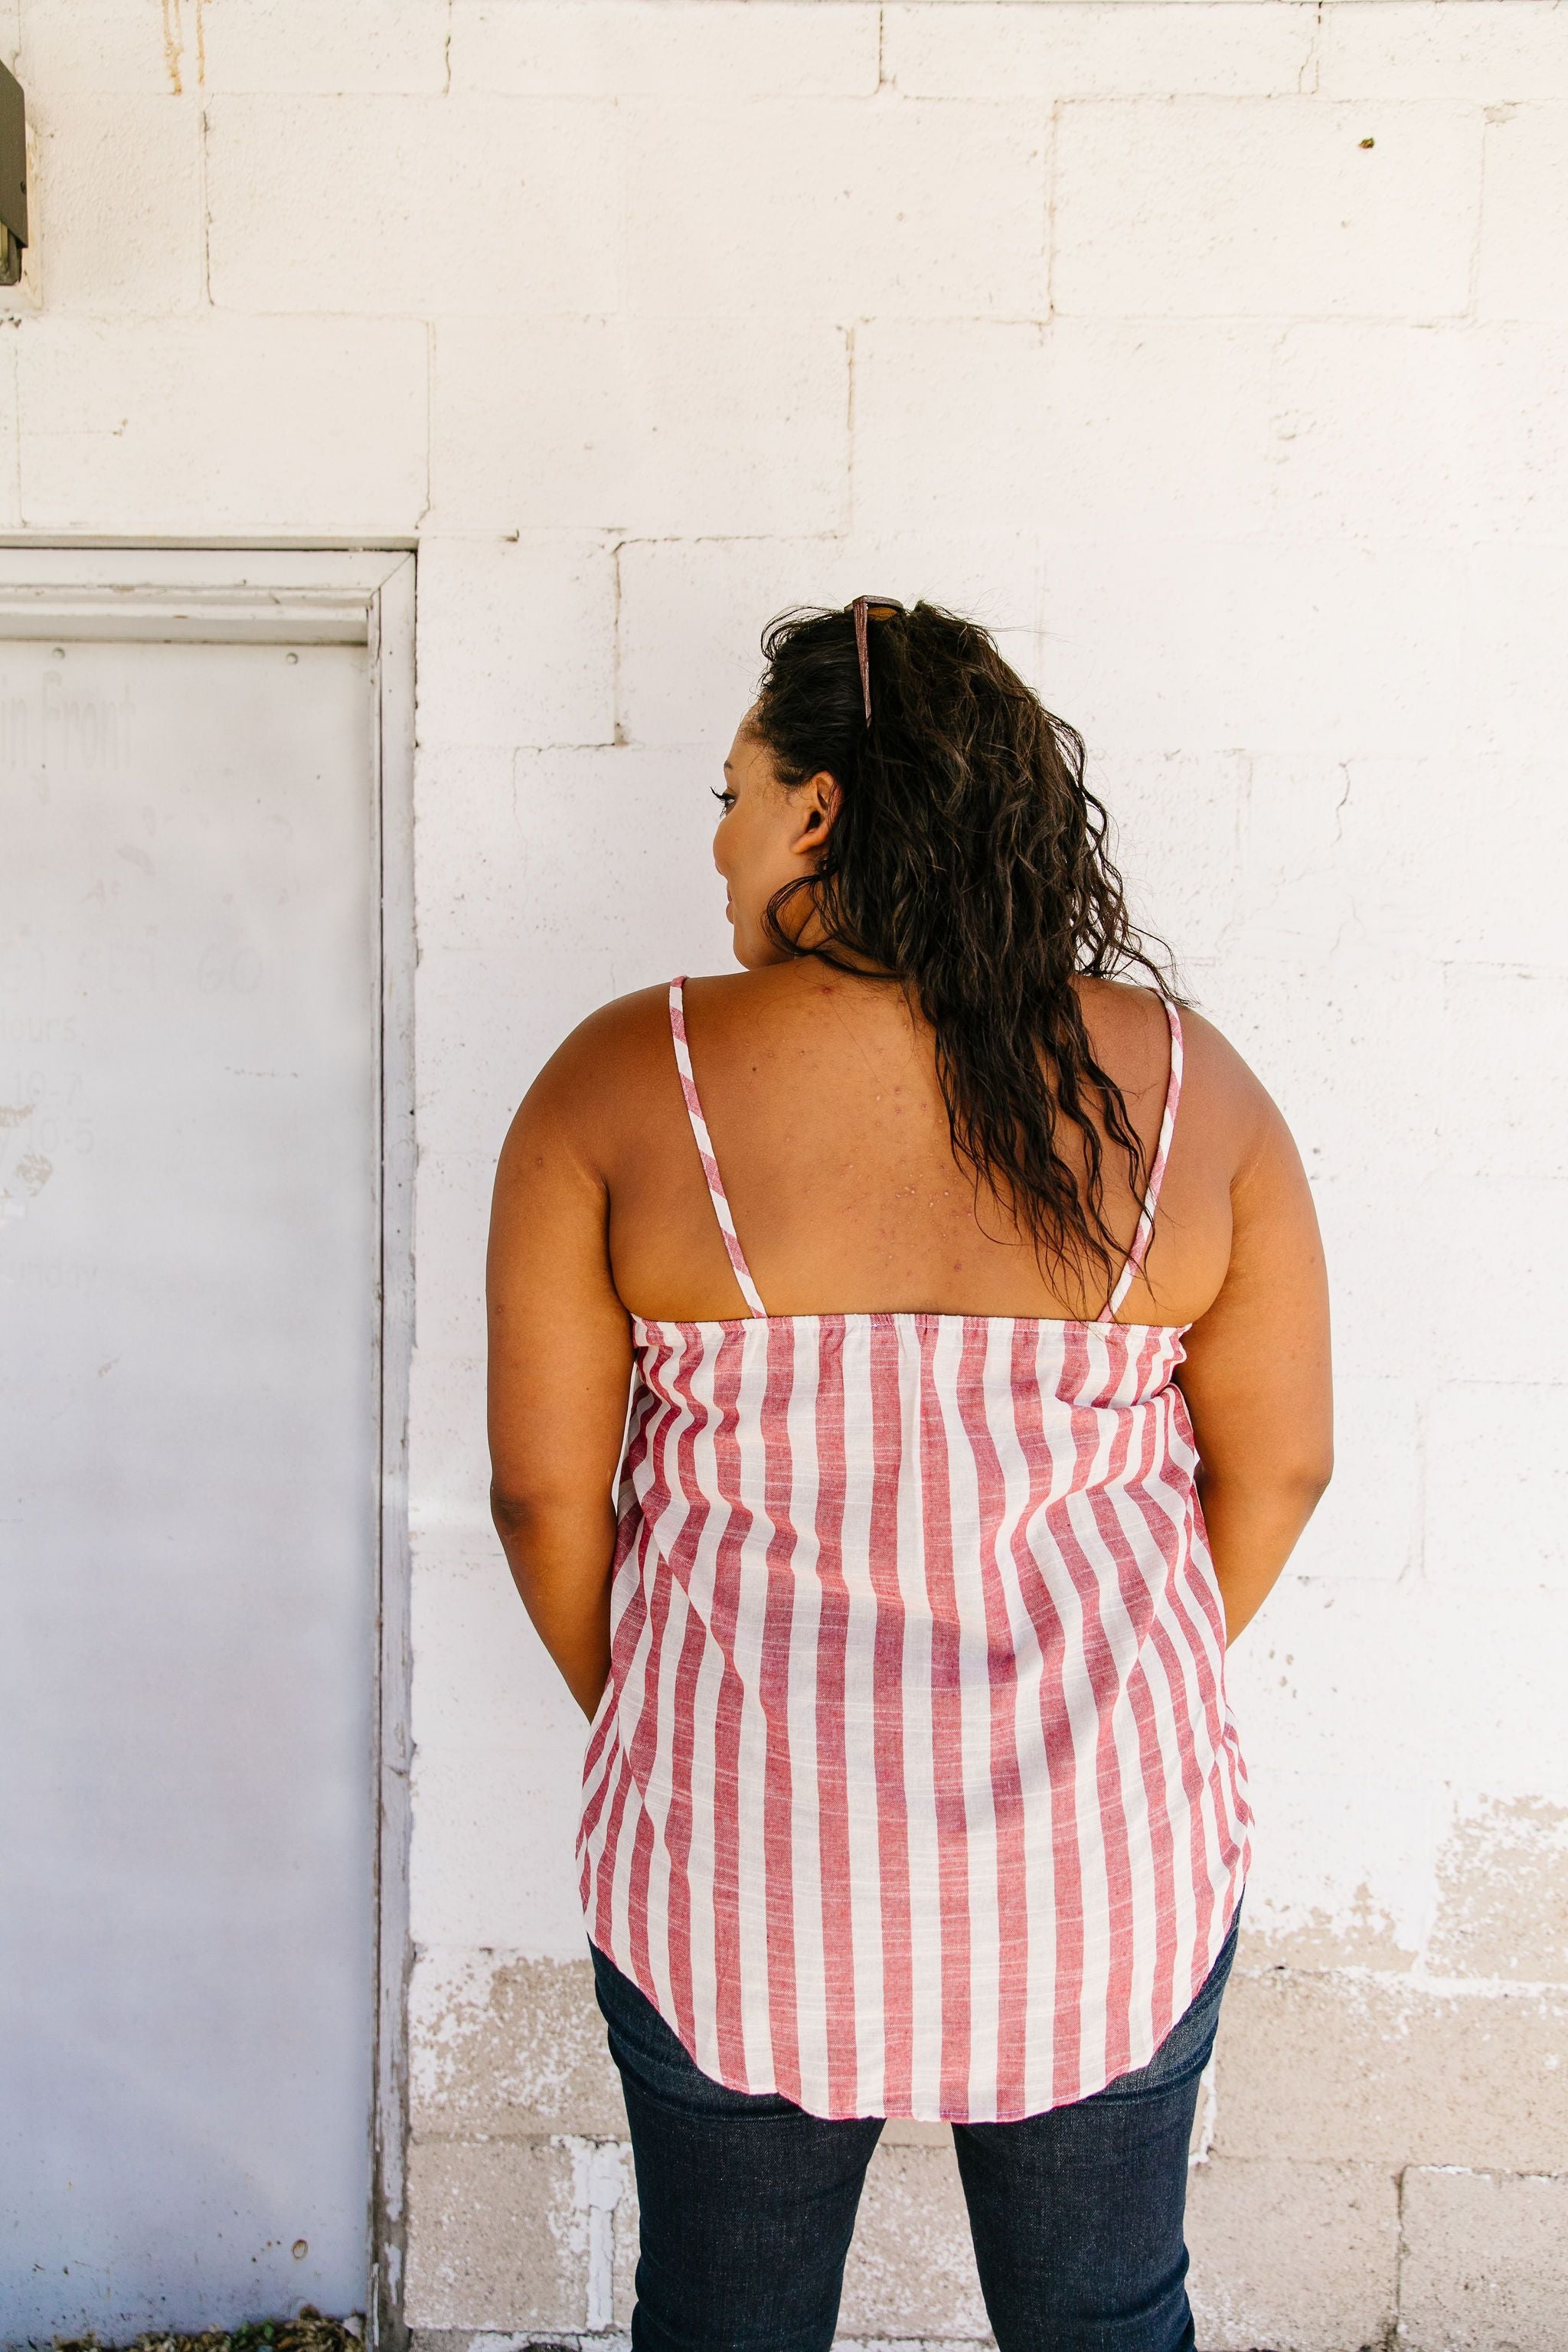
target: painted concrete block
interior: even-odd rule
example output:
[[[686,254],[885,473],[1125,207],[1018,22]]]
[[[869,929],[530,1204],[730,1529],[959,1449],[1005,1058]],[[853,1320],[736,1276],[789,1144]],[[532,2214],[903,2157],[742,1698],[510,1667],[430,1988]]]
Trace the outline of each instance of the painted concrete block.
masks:
[[[1297,1844],[1289,1871],[1300,1896],[1322,1903],[1332,1917],[1354,1911],[1359,1881],[1368,1880],[1372,1906],[1388,1911],[1403,1955],[1420,1951],[1436,1901],[1436,1858],[1447,1827],[1448,1798],[1460,1758],[1485,1756],[1488,1787],[1500,1791],[1531,1790],[1542,1783],[1542,1724],[1556,1721],[1550,1677],[1540,1653],[1568,1627],[1568,1602],[1554,1593],[1527,1611],[1498,1612],[1481,1593],[1408,1580],[1397,1584],[1299,1579],[1286,1576],[1226,1659],[1229,1698],[1258,1786],[1254,1845],[1261,1858],[1272,1853],[1276,1818],[1268,1787],[1280,1772],[1300,1775],[1301,1803],[1322,1802],[1321,1833]],[[1369,1785],[1391,1790],[1384,1819],[1373,1819],[1364,1793]],[[1402,1954],[1361,1951],[1357,1962],[1402,1967]],[[1356,1726],[1354,1762],[1348,1767],[1343,1734],[1329,1727],[1348,1721]],[[1498,1683],[1472,1671],[1481,1649],[1497,1663]],[[1347,1780],[1360,1779],[1362,1795],[1344,1811]],[[1426,1792],[1426,1814],[1411,1805],[1411,1791]],[[1499,1687],[1510,1691],[1507,1708],[1494,1696]]]
[[[517,1022],[505,1020],[496,1038],[495,993],[482,988],[451,988],[437,997],[437,1008],[467,1005],[467,1023],[460,1034],[468,1066],[447,1075],[458,1049],[450,1043],[456,1023],[430,1038],[426,1051],[443,1061],[426,1084],[430,1110],[419,1109],[418,1118],[474,1137],[471,1151],[437,1149],[433,1141],[421,1152],[416,1196],[416,1249],[419,1273],[417,1343],[438,1360],[479,1362],[485,1352],[484,1264],[492,1184],[500,1144],[530,1074],[514,1066]],[[487,1054],[480,1039],[489,1039],[494,1049]]]
[[[616,2205],[613,2221],[611,2296],[613,2323],[618,2329],[629,2331],[637,2300],[636,2274],[640,2251],[640,2215],[634,2168],[628,2145],[626,2167],[626,2185]]]
[[[1191,5],[1173,17],[1159,5],[1121,0],[1121,5],[1063,8],[1002,5],[935,6],[895,4],[885,10],[883,73],[901,93],[909,96],[1016,98],[1029,93],[1048,100],[1086,97],[1293,94],[1303,88],[1312,49],[1312,24],[1307,10],[1290,7],[1250,8],[1238,19],[1223,5]]]
[[[1445,966],[1440,1062],[1446,1089],[1457,1106],[1462,1092],[1488,1103],[1484,1121],[1453,1121],[1447,1155],[1454,1171],[1497,1177],[1555,1178],[1568,1176],[1568,1113],[1553,1087],[1541,1084],[1542,1069],[1562,1068],[1568,1060],[1568,974],[1510,963],[1455,963]],[[1530,1039],[1527,1055],[1511,1049],[1521,1039]]]
[[[1458,1817],[1438,1861],[1438,1906],[1426,1957],[1434,1973],[1568,1983],[1568,1808],[1541,1797],[1479,1800]]]
[[[199,14],[203,86],[213,92],[440,92],[447,87],[447,45],[449,16],[444,0],[336,0],[326,9],[312,0],[245,0],[243,6],[204,5]]]
[[[517,1740],[502,1745],[443,1738],[416,1756],[414,1776],[415,1828],[411,1875],[411,1914],[416,1945],[498,1950],[566,1961],[583,1958],[585,1939],[572,1849],[583,1745],[581,1715],[542,1652],[536,1664],[527,1720]]]
[[[1428,1579],[1469,1586],[1480,1577],[1488,1588],[1521,1593],[1541,1588],[1568,1592],[1568,1385],[1538,1383],[1530,1374],[1557,1368],[1541,1363],[1526,1340],[1520,1352],[1518,1382],[1448,1382],[1436,1391],[1428,1412],[1425,1570]]]
[[[417,1956],[410,1990],[410,2126],[416,2137],[518,2138],[555,2133],[624,2139],[627,2126],[618,2075],[609,2056],[589,1958],[545,1960],[492,1951],[468,1952],[441,1948]]]
[[[733,105],[643,102],[626,107],[625,174],[630,197],[626,286],[627,307],[655,314],[809,316],[847,322],[861,316],[1042,316],[1046,303],[1046,124],[1039,106],[876,100],[760,100]]]
[[[716,761],[701,751],[645,752],[621,748],[611,752],[520,754],[514,770],[517,806],[533,889],[549,903],[549,918],[530,942],[540,964],[564,974],[561,1007],[537,1033],[547,1052],[596,1004],[639,988],[663,986],[677,971],[733,969],[731,929],[723,912],[723,887],[712,866],[712,836],[719,813],[713,799],[730,739],[727,730]],[[547,973],[531,974],[531,987],[542,991]]]
[[[1415,2352],[1559,2352],[1568,2286],[1568,2178],[1413,2168],[1405,2175],[1399,2341]]]
[[[591,537],[539,536],[521,540],[431,538],[421,543],[418,600],[419,673],[417,727],[421,744],[608,743],[614,724],[614,559],[606,544]]]
[[[1404,1779],[1380,1778],[1380,1803],[1367,1807],[1364,1776],[1301,1752],[1304,1745],[1277,1735],[1255,1697],[1253,1668],[1289,1675],[1298,1660],[1290,1630],[1275,1644],[1264,1639],[1241,1672],[1255,1633],[1249,1629],[1227,1672],[1250,1773],[1254,1853],[1245,1898],[1240,1964],[1253,1973],[1281,1967],[1309,1969],[1355,1968],[1404,1976],[1419,1959],[1431,1925],[1435,1863],[1448,1826],[1449,1798],[1436,1779],[1416,1779],[1424,1759],[1406,1758]],[[1276,1599],[1266,1604],[1263,1624],[1279,1611],[1289,1627],[1292,1613]],[[1289,2154],[1290,2143],[1282,2137],[1279,2152]]]
[[[716,772],[753,696],[761,667],[760,632],[770,615],[799,604],[841,604],[853,593],[840,541],[773,538],[761,540],[712,540],[698,542],[632,541],[619,549],[619,720],[633,744],[699,746]],[[882,582],[873,593],[897,593]]]
[[[1568,1183],[1517,1178],[1507,1187],[1508,1213],[1499,1216],[1499,1186],[1488,1179],[1435,1174],[1417,1223],[1423,1246],[1436,1247],[1444,1216],[1465,1221],[1446,1230],[1466,1232],[1466,1250],[1455,1254],[1442,1281],[1442,1328],[1450,1335],[1446,1345],[1434,1348],[1430,1369],[1436,1376],[1510,1383],[1520,1379],[1521,1318],[1545,1325],[1551,1318],[1568,1311],[1568,1236],[1561,1222],[1568,1213]]]
[[[574,1012],[569,971],[530,965],[518,939],[490,951],[479,946],[458,955],[433,954],[419,971],[416,1004],[426,1064],[416,1101],[426,1154],[441,1163],[447,1199],[471,1233],[472,1213],[488,1201],[497,1155],[514,1110],[546,1055],[545,1037],[559,1007]],[[527,908],[520,912],[518,930],[527,929]]]
[[[1122,541],[1253,530],[1273,478],[1273,447],[1268,426],[1272,328],[1068,319],[1046,326],[971,320],[872,320],[855,331],[855,530],[893,532],[917,522],[959,538],[977,516],[1009,516],[1031,522],[1051,547],[1079,537]]]
[[[394,534],[412,528],[426,500],[426,331],[415,320],[242,320],[205,316],[121,323],[48,316],[28,320],[18,333],[17,371],[23,418],[20,463],[22,511],[29,529],[132,533]]]
[[[241,0],[241,5],[213,7],[206,0],[173,0],[154,10],[142,0],[26,0],[20,74],[27,90],[183,94],[189,99],[221,90],[441,90],[445,86],[446,0],[340,0],[325,10],[306,0]]]
[[[258,310],[423,313],[595,312],[613,308],[618,297],[619,145],[613,109],[593,101],[380,95],[217,97],[208,106],[207,184],[211,299],[221,306]]]
[[[1214,950],[1234,910],[1241,805],[1247,781],[1247,762],[1236,755],[1110,753],[1090,761],[1086,779],[1106,806],[1112,822],[1112,849],[1135,920],[1167,941],[1179,971],[1184,960]]]
[[[1457,316],[1466,310],[1480,192],[1480,117],[1458,106],[1342,105],[1310,100],[1076,102],[1061,109],[1057,133],[1053,306],[1064,312],[1101,316]]]
[[[414,2327],[575,2328],[586,2319],[587,2237],[585,2219],[574,2210],[573,2153],[543,2140],[468,2142],[447,2140],[417,2144],[410,2150],[408,2181],[409,2248],[406,2289],[407,2319]]]
[[[988,2333],[962,2189],[951,2145],[947,2147],[879,2146],[868,2172],[846,2273],[838,2331],[845,2336],[980,2339]]]
[[[410,1465],[411,1512],[417,1559],[419,1544],[431,1523],[462,1533],[468,1559],[477,1555],[477,1545],[488,1546],[490,1533],[489,1507],[489,1470],[484,1433],[484,1358],[437,1357],[430,1347],[417,1346],[411,1370]]]
[[[1359,321],[1292,326],[1279,340],[1271,398],[1275,459],[1272,505],[1277,528],[1295,533],[1465,540],[1479,536],[1568,539],[1568,431],[1559,391],[1568,364],[1568,327],[1432,325]]]
[[[197,47],[198,10],[189,5],[150,10],[142,0],[26,0],[16,69],[31,100],[43,91],[94,90],[127,94],[190,94],[199,88]]]
[[[416,1237],[420,1287],[418,1306],[419,1344],[438,1359],[480,1360],[485,1350],[484,1263],[495,1165],[511,1107],[508,1102],[494,1118],[492,1137],[485,1149],[470,1154],[442,1152],[422,1156],[419,1177],[424,1203]],[[489,1083],[496,1097],[522,1090],[522,1080],[514,1078],[509,1089],[504,1066]],[[473,1029],[484,1027],[489,1016],[482,1002],[475,1007]],[[467,1120],[470,1113],[466,1100],[457,1116]]]
[[[1240,822],[1240,887],[1229,912],[1224,944],[1230,955],[1290,962],[1324,961],[1347,946],[1363,956],[1388,955],[1393,945],[1357,919],[1363,875],[1345,836],[1352,790],[1351,764],[1320,752],[1312,756],[1261,753],[1249,760]],[[1415,771],[1395,771],[1390,784],[1410,797],[1399,803],[1399,814],[1408,824],[1418,790]],[[1414,957],[1420,948],[1412,941],[1406,953]]]
[[[512,895],[521,878],[509,854],[519,838],[514,791],[515,751],[507,744],[421,745],[416,751],[414,829],[416,921],[422,957],[449,950],[481,948],[519,937],[522,909]],[[421,1071],[422,1084],[439,1074]]]
[[[1559,877],[1568,868],[1568,803],[1545,786],[1554,764],[1543,741],[1536,757],[1431,758],[1415,761],[1352,758],[1319,788],[1336,805],[1320,831],[1322,856],[1331,856],[1368,940],[1380,939],[1395,952],[1562,970],[1568,961]]]
[[[1058,707],[1095,741],[1143,751],[1251,751],[1325,756],[1453,756],[1457,738],[1487,749],[1508,719],[1489,705],[1484,682],[1497,655],[1500,614],[1489,620],[1469,582],[1474,559],[1438,549],[1299,542],[1288,548],[1251,541],[1147,540],[1133,546],[1089,535],[1047,548],[1045,622]]]
[[[962,531],[970,519],[996,514],[1039,514],[1053,457],[1047,413],[1046,331],[1037,324],[962,320],[913,322],[878,320],[857,328],[854,363],[854,500],[856,530],[874,533],[906,527],[917,518],[947,531]]]
[[[1227,950],[1268,958],[1328,957],[1342,948],[1396,965],[1423,958],[1513,961],[1528,968],[1561,967],[1568,954],[1555,883],[1568,852],[1568,811],[1537,807],[1539,765],[1479,756],[1463,763],[1448,759],[1255,759],[1244,814],[1242,888],[1226,935]],[[1519,845],[1528,838],[1531,855],[1521,858]]]
[[[446,1210],[457,1216],[469,1243],[478,1237],[488,1205],[497,1155],[516,1106],[548,1054],[609,992],[600,984],[605,963],[602,942],[591,950],[529,963],[515,951],[436,958],[420,973],[418,1018],[433,1073],[421,1098],[419,1117],[430,1138],[426,1149],[442,1168]]]
[[[491,1534],[488,1544],[475,1542],[463,1567],[435,1568],[422,1549],[416,1591],[419,1643],[416,1700],[417,1738],[426,1749],[464,1742],[526,1748],[531,1737],[530,1716],[542,1689],[548,1689],[554,1671],[516,1591],[498,1538]],[[586,1743],[585,1728],[577,1741],[579,1753]]]
[[[151,317],[191,310],[204,299],[200,119],[195,108],[171,96],[56,92],[46,88],[30,108],[35,161],[29,198],[44,299],[51,310],[122,311]]]
[[[13,369],[0,372],[0,529],[15,530],[20,528],[17,397],[16,372]]]
[[[1187,2233],[1192,2266],[1189,2282],[1198,2340],[1207,2352],[1251,2352],[1265,2344],[1274,2352],[1336,2352],[1381,2341],[1394,2322],[1398,2253],[1398,2185],[1391,2169],[1375,2166],[1268,2161],[1239,2163],[1215,2158],[1192,2168],[1189,2183]]]
[[[758,642],[765,621],[781,611],[802,604],[841,606],[858,592],[894,595],[908,604],[922,596],[973,616],[999,635],[1010,659],[1032,660],[1037,648],[1017,642],[1032,635],[1040,598],[1041,556],[1034,536],[972,531],[961,541],[938,526],[928,530],[837,538],[628,542],[619,550],[620,719],[633,742],[702,744],[720,761],[753,694],[762,666]]]
[[[722,887],[710,864],[716,809],[710,795],[730,733],[720,745],[660,753],[627,749],[517,754],[506,797],[491,805],[487,783],[476,782],[474,799],[485,829],[465,833],[420,904],[423,956],[416,986],[422,1055],[418,1102],[426,1153],[436,1153],[463,1191],[457,1211],[467,1233],[487,1204],[496,1155],[512,1114],[537,1071],[567,1034],[599,1004],[639,988],[663,986],[676,971],[733,969]],[[425,860],[423,826],[416,858]]]
[[[1562,321],[1568,310],[1568,110],[1561,105],[1529,105],[1508,110],[1504,119],[1488,124],[1486,135],[1486,197],[1479,247],[1477,301],[1481,319],[1521,319]]]
[[[438,529],[577,527],[671,537],[842,530],[847,519],[848,361],[845,331],[826,324],[784,325],[759,340],[721,322],[633,319],[505,320],[441,320],[435,328],[433,527]]]
[[[1408,1570],[1419,1539],[1422,1450],[1417,1398],[1409,1382],[1398,1377],[1371,1378],[1350,1375],[1336,1382],[1335,1468],[1332,1481],[1291,1557],[1292,1572],[1314,1578],[1397,1580]]]
[[[1523,100],[1568,96],[1568,27],[1550,0],[1519,0],[1500,10],[1485,0],[1410,0],[1392,10],[1381,0],[1342,0],[1324,14],[1317,58],[1317,89],[1326,97],[1361,100],[1450,98],[1470,102]]]
[[[1145,543],[1152,539],[1212,539],[1253,533],[1267,499],[1273,459],[1268,398],[1275,329],[1270,323],[1058,318],[1050,322],[1047,342],[1045,446],[1037,509],[1052,538]]]
[[[1484,717],[1474,734],[1487,748],[1536,758],[1561,741],[1568,718],[1568,666],[1560,662],[1561,631],[1557,625],[1568,589],[1568,545],[1492,541],[1477,546],[1470,558],[1465,622],[1476,647],[1475,664],[1466,679]]]
[[[1216,2157],[1276,2158],[1283,2137],[1292,2158],[1322,2163],[1453,2164],[1546,2169],[1560,2159],[1568,2116],[1568,1997],[1555,1992],[1452,1997],[1422,1990],[1398,1978],[1276,1969],[1260,1975],[1236,1974],[1227,1991],[1218,2039]]]
[[[1428,1142],[1438,1112],[1439,1092],[1429,1044],[1442,1018],[1442,979],[1437,966],[1415,961],[1404,964],[1360,952],[1352,941],[1332,959],[1305,957],[1299,962],[1229,954],[1204,993],[1215,1019],[1280,1103],[1310,1174],[1318,1179],[1409,1164]]]
[[[703,0],[454,0],[451,31],[452,88],[548,95],[779,97],[873,93],[879,83],[878,9],[858,0],[831,8],[803,10],[792,0],[749,0],[745,6],[715,6]]]

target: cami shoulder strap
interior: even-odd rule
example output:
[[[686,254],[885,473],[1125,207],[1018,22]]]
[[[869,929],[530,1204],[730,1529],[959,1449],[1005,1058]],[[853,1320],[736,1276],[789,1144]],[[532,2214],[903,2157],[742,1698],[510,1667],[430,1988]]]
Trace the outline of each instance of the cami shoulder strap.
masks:
[[[685,975],[671,981],[668,992],[669,1018],[677,1065],[688,1113],[710,1199],[734,1275],[752,1317],[765,1318],[767,1311],[752,1277],[741,1245],[703,1113],[692,1069],[685,1025],[683,993]]]
[[[1153,1163],[1133,1242],[1119,1279],[1100,1320],[1103,1322],[1112,1321],[1142,1267],[1152,1236],[1158,1198],[1168,1159],[1180,1097],[1183,1064],[1183,1035],[1179,1010],[1172,1000],[1163,999],[1170,1030],[1170,1072],[1166,1097]]]

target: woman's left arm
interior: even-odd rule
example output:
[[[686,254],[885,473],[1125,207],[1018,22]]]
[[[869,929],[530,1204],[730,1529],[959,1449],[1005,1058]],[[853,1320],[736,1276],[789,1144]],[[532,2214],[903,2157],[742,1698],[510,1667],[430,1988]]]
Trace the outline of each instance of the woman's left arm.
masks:
[[[594,1095],[590,1041],[578,1033],[542,1072],[517,1113],[500,1154],[494,1192],[488,1261],[489,1402],[492,1515],[519,1592],[547,1649],[585,1715],[593,1717],[610,1668],[609,1594],[616,1532],[613,1486],[624,1433],[632,1358],[631,1321],[615,1289],[608,1258],[608,1184],[584,1145],[584,1103]]]

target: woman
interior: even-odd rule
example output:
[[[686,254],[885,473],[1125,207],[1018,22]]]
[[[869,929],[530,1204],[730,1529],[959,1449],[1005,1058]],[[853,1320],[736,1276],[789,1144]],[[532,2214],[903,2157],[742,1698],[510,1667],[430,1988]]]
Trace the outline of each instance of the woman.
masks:
[[[761,688],[726,760],[715,848],[742,972],[616,1001],[573,1034],[529,1092],[500,1156],[490,1255],[494,1513],[520,1593],[591,1725],[577,1853],[599,1996],[626,2091],[642,2214],[635,2346],[826,2347],[865,2167],[887,2116],[951,2119],[987,2308],[1002,2352],[1172,2352],[1193,2344],[1182,2224],[1190,2126],[1232,1953],[1248,1852],[1245,1773],[1224,1695],[1223,1652],[1261,1604],[1328,1479],[1331,1439],[1325,1276],[1307,1183],[1279,1112],[1226,1041],[1168,993],[1128,918],[1076,734],[1046,712],[981,629],[932,607],[867,600],[773,624]]]

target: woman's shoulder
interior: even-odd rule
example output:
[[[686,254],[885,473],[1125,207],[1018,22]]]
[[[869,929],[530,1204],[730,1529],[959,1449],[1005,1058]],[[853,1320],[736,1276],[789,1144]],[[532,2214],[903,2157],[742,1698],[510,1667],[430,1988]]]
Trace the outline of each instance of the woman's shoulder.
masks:
[[[670,1014],[670,982],[636,990],[605,1003],[581,1020],[553,1050],[527,1089],[512,1124],[512,1139],[531,1138],[542,1147],[565,1148],[582,1161],[602,1171],[616,1160],[626,1142],[644,1139],[667,1120],[683,1121],[685,1114],[676,1079]],[[689,981],[689,993],[708,1021],[715,1005],[727,1009],[737,988],[743,998],[752,974],[741,973]]]
[[[1280,1116],[1264,1085],[1235,1045],[1215,1023],[1190,1003],[1167,999],[1152,988],[1121,981],[1086,979],[1079,983],[1084,1015],[1097,1055],[1131,1096],[1141,1096],[1167,1084],[1171,1047],[1170,1002],[1174,1005],[1182,1049],[1181,1101],[1177,1128],[1191,1150],[1201,1139],[1205,1156],[1224,1160],[1234,1173],[1245,1165]]]
[[[680,976],[618,996],[595,1008],[569,1033],[546,1063],[535,1083],[563,1081],[576,1086],[598,1080],[614,1087],[653,1067],[668,1077],[672,1052],[670,991],[679,978],[688,1012],[695,1008],[705,1019],[732,1015],[743,1018],[756,1001],[764,974],[741,971],[731,974]]]
[[[656,1072],[667,1076],[672,1052],[668,983],[637,990],[605,1003],[578,1023],[553,1050],[529,1086],[516,1117],[525,1124],[594,1133],[625,1099],[628,1088],[640,1095]]]

